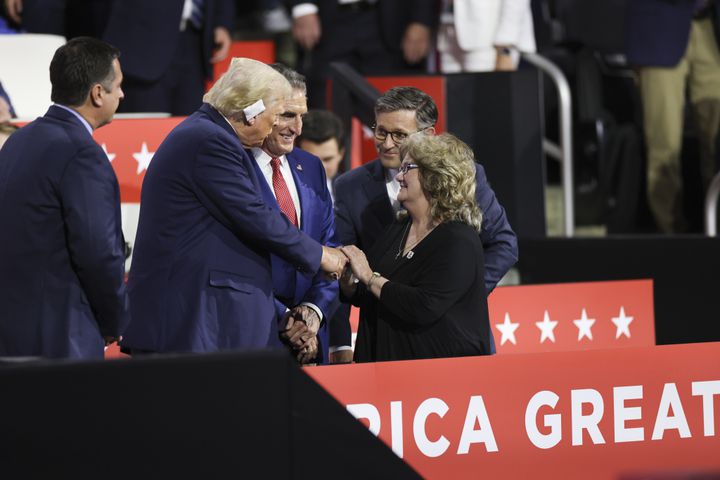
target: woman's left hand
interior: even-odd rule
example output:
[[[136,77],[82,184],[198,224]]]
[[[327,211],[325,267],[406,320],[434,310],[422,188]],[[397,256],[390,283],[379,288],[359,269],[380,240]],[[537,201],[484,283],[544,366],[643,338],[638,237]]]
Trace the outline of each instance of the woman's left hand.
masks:
[[[346,246],[340,247],[340,250],[345,254],[349,261],[353,273],[363,284],[367,284],[373,272],[369,265],[365,253],[353,245]]]

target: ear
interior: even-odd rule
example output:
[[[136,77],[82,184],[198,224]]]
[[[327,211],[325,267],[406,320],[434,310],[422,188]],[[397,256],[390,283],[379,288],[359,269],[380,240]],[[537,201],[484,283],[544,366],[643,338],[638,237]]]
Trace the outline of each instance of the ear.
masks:
[[[243,113],[244,123],[245,123],[250,126],[254,125],[256,121],[256,117],[251,117],[249,120]]]
[[[90,94],[90,101],[94,107],[101,107],[103,104],[103,97],[104,89],[101,84],[96,84],[91,87]]]
[[[428,135],[435,135],[436,131],[434,126],[432,127],[430,127],[424,130],[424,133]]]

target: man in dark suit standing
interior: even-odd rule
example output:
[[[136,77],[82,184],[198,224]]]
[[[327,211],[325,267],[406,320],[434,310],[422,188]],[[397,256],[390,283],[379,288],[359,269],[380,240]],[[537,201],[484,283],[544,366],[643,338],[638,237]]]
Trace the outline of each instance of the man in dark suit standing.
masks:
[[[716,138],[720,124],[720,51],[719,46],[720,9],[715,0],[633,0],[627,2],[626,31],[626,51],[628,63],[637,66],[643,107],[644,129],[647,151],[647,195],[650,208],[661,231],[667,233],[683,233],[689,227],[684,213],[681,156],[686,95],[690,102],[700,146],[701,175],[704,189],[708,187],[717,169],[716,158]]]
[[[92,131],[110,122],[123,96],[118,50],[99,40],[79,36],[57,50],[50,65],[53,104],[45,115],[16,132],[0,151],[0,318],[0,356],[32,356],[86,358],[102,358],[105,345],[118,339],[128,319],[127,296],[124,281],[124,242],[121,229],[119,189],[115,174],[105,154],[92,138]]]
[[[438,117],[437,107],[430,96],[413,87],[394,87],[376,100],[374,136],[379,158],[340,176],[336,182],[336,225],[338,240],[342,245],[355,245],[362,250],[368,252],[383,232],[394,220],[394,214],[401,208],[396,196],[400,186],[395,178],[401,162],[399,146],[408,136],[415,134],[432,134]],[[485,283],[488,294],[493,290],[497,283],[518,259],[517,239],[507,220],[504,209],[498,202],[488,183],[482,165],[476,163],[476,197],[483,216],[481,237],[485,258]],[[332,318],[333,325],[347,325],[349,321]],[[338,315],[348,315],[349,309],[338,309]],[[350,340],[349,327],[347,327],[346,342]],[[491,348],[494,354],[494,343]]]
[[[262,197],[262,182],[245,148],[260,147],[276,123],[292,90],[286,79],[267,65],[247,58],[235,58],[229,69],[205,96],[206,103],[171,132],[157,150],[144,179],[135,251],[129,279],[132,320],[124,335],[123,347],[134,352],[208,352],[266,347],[275,328],[276,311],[270,255],[274,254],[288,262],[296,270],[312,278],[319,270],[339,274],[346,263],[345,256],[336,249],[325,247],[300,230]]]
[[[334,245],[335,229],[333,207],[322,163],[318,158],[293,146],[297,137],[302,131],[304,115],[308,112],[305,81],[302,76],[282,64],[276,64],[272,67],[285,76],[292,88],[292,94],[271,134],[266,138],[261,148],[253,148],[254,165],[259,178],[265,178],[260,182],[263,196],[267,204],[282,211],[301,231],[323,245]],[[301,361],[321,363],[327,362],[328,354],[327,319],[334,301],[338,294],[338,283],[328,279],[321,273],[311,274],[299,271],[290,263],[273,254],[272,259],[273,288],[276,301],[278,326],[283,340],[291,346]],[[277,338],[272,338],[273,343],[277,343]]]
[[[205,80],[212,78],[212,64],[224,59],[229,49],[235,18],[234,1],[228,0],[115,0],[103,38],[122,49],[128,99],[120,111],[127,112],[167,112],[173,115],[190,115],[201,105],[205,87]]]
[[[436,0],[292,0],[293,35],[301,50],[301,72],[307,75],[309,80],[309,97],[312,108],[323,108],[325,104],[325,83],[327,79],[329,63],[337,61],[346,62],[364,75],[425,71],[423,61],[430,50],[432,34],[438,20]]]

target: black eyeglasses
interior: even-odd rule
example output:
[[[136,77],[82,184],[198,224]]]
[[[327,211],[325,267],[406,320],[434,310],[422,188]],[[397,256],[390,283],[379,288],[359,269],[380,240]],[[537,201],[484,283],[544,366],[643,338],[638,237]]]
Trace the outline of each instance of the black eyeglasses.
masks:
[[[420,167],[416,164],[412,163],[404,163],[406,164],[401,164],[401,165],[398,170],[398,173],[400,173],[404,175],[410,170],[419,168]]]
[[[370,126],[373,130],[374,138],[379,141],[384,142],[389,135],[394,143],[398,145],[406,141],[409,136],[419,132],[419,130],[415,132],[408,133],[399,131],[387,131],[383,128],[379,128],[375,125]]]

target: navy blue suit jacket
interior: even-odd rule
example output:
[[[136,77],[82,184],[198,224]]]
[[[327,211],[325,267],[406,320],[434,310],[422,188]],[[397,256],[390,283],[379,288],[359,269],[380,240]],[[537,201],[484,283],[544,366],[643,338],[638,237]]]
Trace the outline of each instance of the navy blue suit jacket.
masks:
[[[625,23],[626,27],[626,54],[628,63],[641,66],[675,67],[685,54],[688,44],[690,28],[693,18],[694,0],[632,0],[627,2]],[[714,5],[712,15],[715,28],[716,40],[718,39],[718,7]]]
[[[115,174],[106,156],[80,121],[71,113],[53,105],[45,115],[32,122],[12,135],[0,152],[0,356],[34,356],[88,358],[103,358],[104,336],[119,336],[128,320],[127,295],[124,282],[124,242],[121,227],[119,189]]]
[[[132,320],[124,336],[123,347],[162,352],[207,352],[227,349],[260,348],[267,345],[275,317],[270,252],[279,255],[300,271],[314,274],[318,269],[322,253],[321,245],[295,227],[277,210],[267,205],[260,192],[264,179],[257,177],[252,157],[247,154],[231,126],[214,108],[206,104],[172,130],[154,155],[143,183],[139,223],[129,281]]]
[[[395,218],[387,192],[385,181],[385,173],[379,158],[362,166],[345,173],[338,177],[335,186],[335,204],[337,237],[340,244],[348,245],[354,244],[367,253]],[[502,277],[518,260],[517,238],[507,220],[504,209],[497,200],[493,191],[489,185],[483,167],[476,163],[476,195],[479,207],[483,214],[481,238],[485,257],[485,283],[487,294],[491,292]],[[336,337],[333,328],[348,341],[349,331],[342,333],[341,326],[348,322],[333,318],[331,345],[341,345],[341,339]],[[338,315],[342,314],[342,309],[338,309]]]
[[[325,172],[320,159],[313,155],[300,149],[296,148],[285,156],[290,165],[299,197],[301,210],[301,219],[300,230],[316,241],[323,245],[335,246],[335,225],[332,201],[327,186]],[[318,333],[320,344],[320,356],[316,363],[324,363],[328,357],[327,321],[329,317],[331,304],[338,294],[338,282],[327,280],[322,272],[314,274],[298,271],[293,264],[276,255],[271,255],[273,288],[276,299],[278,321],[282,318],[287,308],[291,308],[303,302],[315,304],[322,312],[325,321]],[[262,180],[262,194],[267,204],[279,211],[279,206],[270,186]],[[264,179],[259,167],[255,161],[257,178]],[[276,344],[277,335],[271,339]]]
[[[116,0],[113,5],[112,12],[103,36],[104,40],[120,49],[122,53],[121,62],[124,75],[148,82],[156,81],[169,67],[178,44],[183,5],[184,0]],[[235,24],[235,9],[233,0],[204,0],[204,10],[202,34],[203,67],[207,78],[213,77],[210,62],[214,45],[214,28],[220,26],[226,27],[231,34]]]

